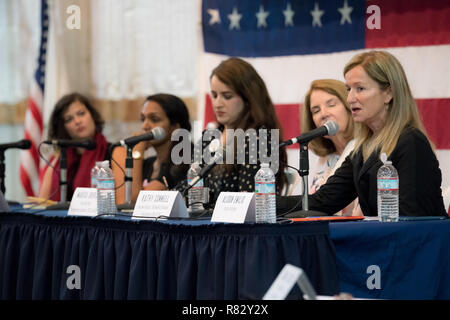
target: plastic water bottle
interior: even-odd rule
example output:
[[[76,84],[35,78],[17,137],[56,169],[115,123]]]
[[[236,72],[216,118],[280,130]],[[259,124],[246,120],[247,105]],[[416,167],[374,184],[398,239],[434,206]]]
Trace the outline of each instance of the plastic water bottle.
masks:
[[[386,222],[396,222],[399,218],[399,178],[398,173],[391,161],[388,161],[385,153],[382,153],[380,158],[384,165],[379,168],[377,175],[377,195],[378,213],[379,221]]]
[[[113,214],[117,212],[115,201],[115,185],[113,173],[109,166],[109,161],[107,160],[102,162],[97,175],[97,210],[98,214]]]
[[[204,188],[203,185],[203,179],[200,179],[195,185],[188,190],[188,202],[189,206],[188,211],[191,212],[199,212],[204,210],[203,203]],[[194,178],[195,178],[199,175],[201,168],[198,162],[194,162],[188,171],[187,176],[187,183],[190,184]]]
[[[256,205],[256,223],[276,223],[276,201],[275,180],[275,176],[273,172],[270,168],[268,163],[262,163],[261,167],[255,176],[255,183]]]
[[[91,178],[91,188],[96,188],[97,186],[97,177],[98,171],[100,167],[102,162],[101,161],[97,161],[94,166],[91,170],[90,176]]]

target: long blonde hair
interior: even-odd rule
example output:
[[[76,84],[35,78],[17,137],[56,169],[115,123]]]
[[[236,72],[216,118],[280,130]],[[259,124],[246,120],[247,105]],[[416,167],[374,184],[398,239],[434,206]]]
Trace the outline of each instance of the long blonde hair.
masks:
[[[348,120],[348,124],[344,132],[344,136],[348,143],[353,138],[354,126],[353,118],[351,115],[351,110],[347,101],[347,90],[345,84],[341,81],[333,79],[319,79],[312,82],[308,91],[305,96],[304,103],[302,107],[301,128],[301,132],[307,132],[316,128],[311,111],[311,95],[314,90],[321,90],[337,97],[343,104],[347,112]],[[311,140],[309,143],[309,147],[313,152],[319,156],[324,156],[336,152],[336,148],[332,140],[322,137]]]
[[[365,160],[375,151],[385,153],[389,156],[393,151],[402,132],[406,127],[410,127],[418,129],[426,136],[426,131],[421,120],[416,103],[413,97],[403,68],[398,60],[390,53],[383,51],[371,51],[356,55],[347,64],[344,69],[344,75],[356,66],[361,66],[370,77],[379,84],[380,90],[386,90],[390,88],[392,92],[392,98],[387,107],[387,113],[385,125],[375,138],[371,129],[365,123],[355,123],[355,147],[353,155],[362,150],[363,156]]]

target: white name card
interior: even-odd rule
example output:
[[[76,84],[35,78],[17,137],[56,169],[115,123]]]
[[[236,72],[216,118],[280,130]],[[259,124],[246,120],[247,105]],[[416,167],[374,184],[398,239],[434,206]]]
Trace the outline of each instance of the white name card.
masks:
[[[79,187],[75,189],[70,205],[68,212],[69,216],[73,215],[74,216],[90,216],[92,217],[97,215],[97,188],[83,188]]]
[[[157,191],[141,190],[133,211],[132,219],[151,218],[156,218],[161,216],[172,217],[178,217],[185,218],[189,217],[186,206],[186,205],[179,191]]]
[[[255,198],[254,193],[246,192],[221,192],[216,202],[211,221],[214,222],[240,223],[249,222],[255,222]]]
[[[303,270],[303,269],[297,267],[290,264],[286,264],[281,271],[269,289],[263,297],[263,300],[284,300],[290,292],[295,284],[298,284],[303,293],[303,298],[306,300],[316,300],[316,293]]]

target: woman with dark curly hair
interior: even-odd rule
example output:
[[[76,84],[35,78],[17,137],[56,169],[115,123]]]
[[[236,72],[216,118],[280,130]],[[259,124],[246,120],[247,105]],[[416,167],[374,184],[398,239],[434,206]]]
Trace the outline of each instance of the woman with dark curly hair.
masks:
[[[70,201],[74,191],[78,187],[90,187],[90,171],[97,161],[103,161],[107,157],[108,143],[102,133],[104,122],[98,111],[94,108],[86,97],[78,93],[72,93],[66,95],[59,99],[54,108],[49,121],[49,125],[48,140],[77,140],[90,139],[96,142],[96,148],[92,150],[71,147],[66,149],[67,161],[67,200]],[[60,201],[59,179],[60,169],[60,149],[50,159],[51,166],[48,166],[44,172],[41,182],[39,196],[43,198],[49,198],[56,201]]]

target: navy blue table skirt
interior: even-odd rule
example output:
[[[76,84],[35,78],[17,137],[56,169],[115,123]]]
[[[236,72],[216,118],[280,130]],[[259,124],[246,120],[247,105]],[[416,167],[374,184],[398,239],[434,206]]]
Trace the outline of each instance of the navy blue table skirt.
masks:
[[[17,212],[13,213],[0,213],[0,298],[5,299],[261,299],[286,262],[303,268],[318,294],[332,295],[339,292],[339,282],[334,247],[329,237],[328,222],[313,222],[282,225],[226,224],[201,223],[192,225],[146,221],[124,221],[78,217],[52,217]],[[74,274],[68,268],[72,265],[79,267],[81,289],[69,289],[67,283]],[[300,299],[302,294],[296,286],[287,298]]]

